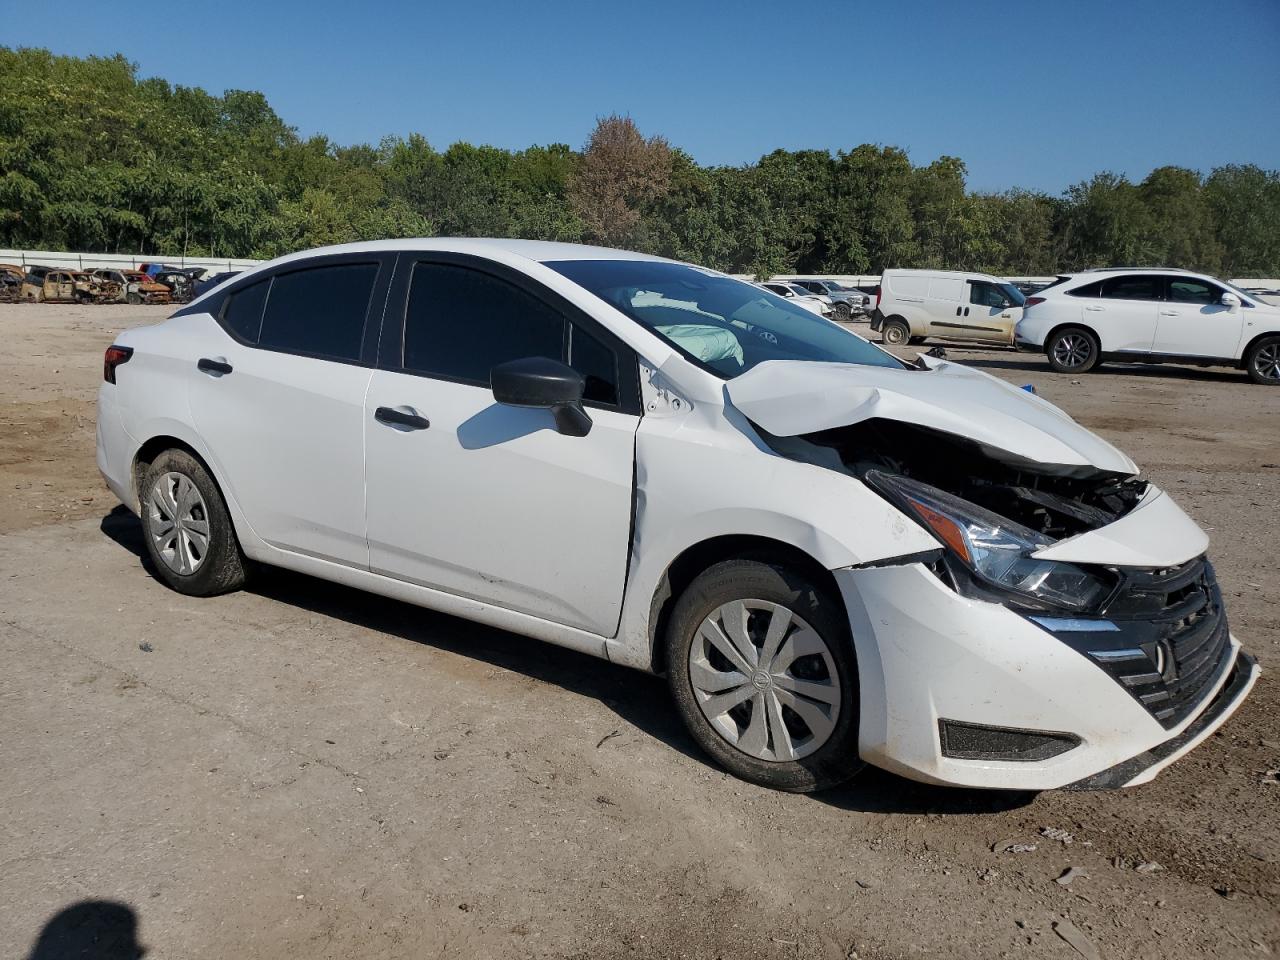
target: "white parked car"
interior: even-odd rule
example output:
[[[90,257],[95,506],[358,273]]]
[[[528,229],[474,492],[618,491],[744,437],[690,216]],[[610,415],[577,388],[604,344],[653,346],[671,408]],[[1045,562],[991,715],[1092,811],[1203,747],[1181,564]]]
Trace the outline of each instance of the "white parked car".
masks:
[[[833,309],[831,298],[825,296],[814,294],[798,284],[790,281],[767,281],[758,285],[765,290],[792,301],[797,305],[812,312],[824,317],[832,317]]]
[[[1280,308],[1214,277],[1182,270],[1149,268],[1109,268],[1062,276],[1027,300],[1026,311],[1015,332],[1018,349],[1045,353],[1052,368],[1063,373],[1084,373],[1109,360],[1150,363],[1165,362],[1242,367],[1256,384],[1280,385]]]
[[[106,352],[99,402],[98,464],[112,491],[139,515],[152,570],[174,590],[203,597],[240,587],[254,562],[277,565],[667,675],[675,707],[702,749],[737,776],[785,790],[815,790],[852,776],[863,760],[925,782],[1022,789],[1143,783],[1210,735],[1245,699],[1258,670],[1230,632],[1202,530],[1126,456],[1042,399],[976,370],[930,357],[909,365],[847,330],[755,286],[694,266],[616,250],[529,241],[434,239],[372,242],[300,252],[244,272],[157,324],[124,332]]]
[[[1013,345],[1013,327],[1021,317],[1025,297],[1012,283],[984,274],[949,271],[905,269],[890,269],[883,272],[877,302],[870,325],[889,344],[919,343],[927,338],[954,339]]]

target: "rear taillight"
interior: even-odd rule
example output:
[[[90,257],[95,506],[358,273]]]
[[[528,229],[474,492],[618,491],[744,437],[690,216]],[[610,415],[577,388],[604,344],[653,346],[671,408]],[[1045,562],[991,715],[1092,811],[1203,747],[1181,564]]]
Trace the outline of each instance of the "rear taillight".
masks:
[[[112,345],[105,350],[103,373],[105,382],[116,384],[116,368],[129,360],[134,352],[132,347]]]
[[[1024,304],[1024,308],[1028,308],[1035,305],[1045,302],[1046,298],[1037,296],[1027,297]]]
[[[876,285],[874,289],[875,303],[875,308],[879,310],[881,299],[881,285]]]

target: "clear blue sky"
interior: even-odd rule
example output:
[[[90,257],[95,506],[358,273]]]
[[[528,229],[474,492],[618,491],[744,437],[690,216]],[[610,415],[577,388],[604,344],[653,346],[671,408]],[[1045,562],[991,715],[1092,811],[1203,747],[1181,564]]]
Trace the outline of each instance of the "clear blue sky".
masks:
[[[147,75],[220,93],[225,88],[261,89],[279,114],[304,135],[321,132],[344,144],[419,131],[441,149],[457,139],[518,149],[533,143],[583,144],[597,116],[628,112],[646,133],[660,133],[705,164],[742,164],[776,148],[849,148],[865,141],[903,146],[918,164],[949,153],[967,161],[973,189],[1022,186],[1055,192],[1106,168],[1140,180],[1156,165],[1177,164],[1205,170],[1230,161],[1280,168],[1280,0],[950,0],[811,2],[656,0],[624,3],[542,0],[353,3],[213,0],[199,6],[213,16],[205,22],[180,12],[187,4],[123,6],[65,0],[42,12],[28,0],[0,0],[0,43],[78,55],[124,53]]]

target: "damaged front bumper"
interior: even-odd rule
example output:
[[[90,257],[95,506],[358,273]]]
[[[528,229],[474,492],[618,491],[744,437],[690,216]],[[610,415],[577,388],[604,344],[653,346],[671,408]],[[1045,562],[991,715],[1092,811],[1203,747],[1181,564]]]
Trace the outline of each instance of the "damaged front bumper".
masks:
[[[1057,633],[1000,604],[961,596],[919,561],[899,565],[833,570],[848,611],[858,660],[861,701],[859,751],[863,760],[918,781],[969,787],[1026,790],[1119,787],[1146,782],[1213,732],[1238,708],[1256,679],[1258,668],[1223,625],[1212,671],[1186,709],[1163,722],[1115,671],[1108,672],[1068,633]]]

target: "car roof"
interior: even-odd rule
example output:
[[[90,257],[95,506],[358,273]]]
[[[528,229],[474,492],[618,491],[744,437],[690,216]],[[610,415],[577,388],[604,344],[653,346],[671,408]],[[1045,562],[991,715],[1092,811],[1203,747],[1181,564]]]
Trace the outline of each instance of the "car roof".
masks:
[[[973,278],[999,284],[1007,283],[1003,279],[977,271],[958,271],[904,268],[891,268],[883,271],[884,275],[897,275],[901,274],[916,275],[957,279],[966,279]]]
[[[279,258],[279,263],[295,258],[335,254],[408,251],[422,251],[467,253],[479,255],[498,253],[518,256],[535,262],[547,262],[571,260],[627,260],[673,262],[664,258],[641,253],[604,247],[562,242],[518,239],[445,237],[429,238],[410,238],[364,241],[305,250]]]
[[[1125,273],[1136,272],[1166,274],[1180,274],[1201,275],[1193,271],[1182,268],[1151,266],[1111,266],[1085,269],[1075,275],[1110,273]]]

